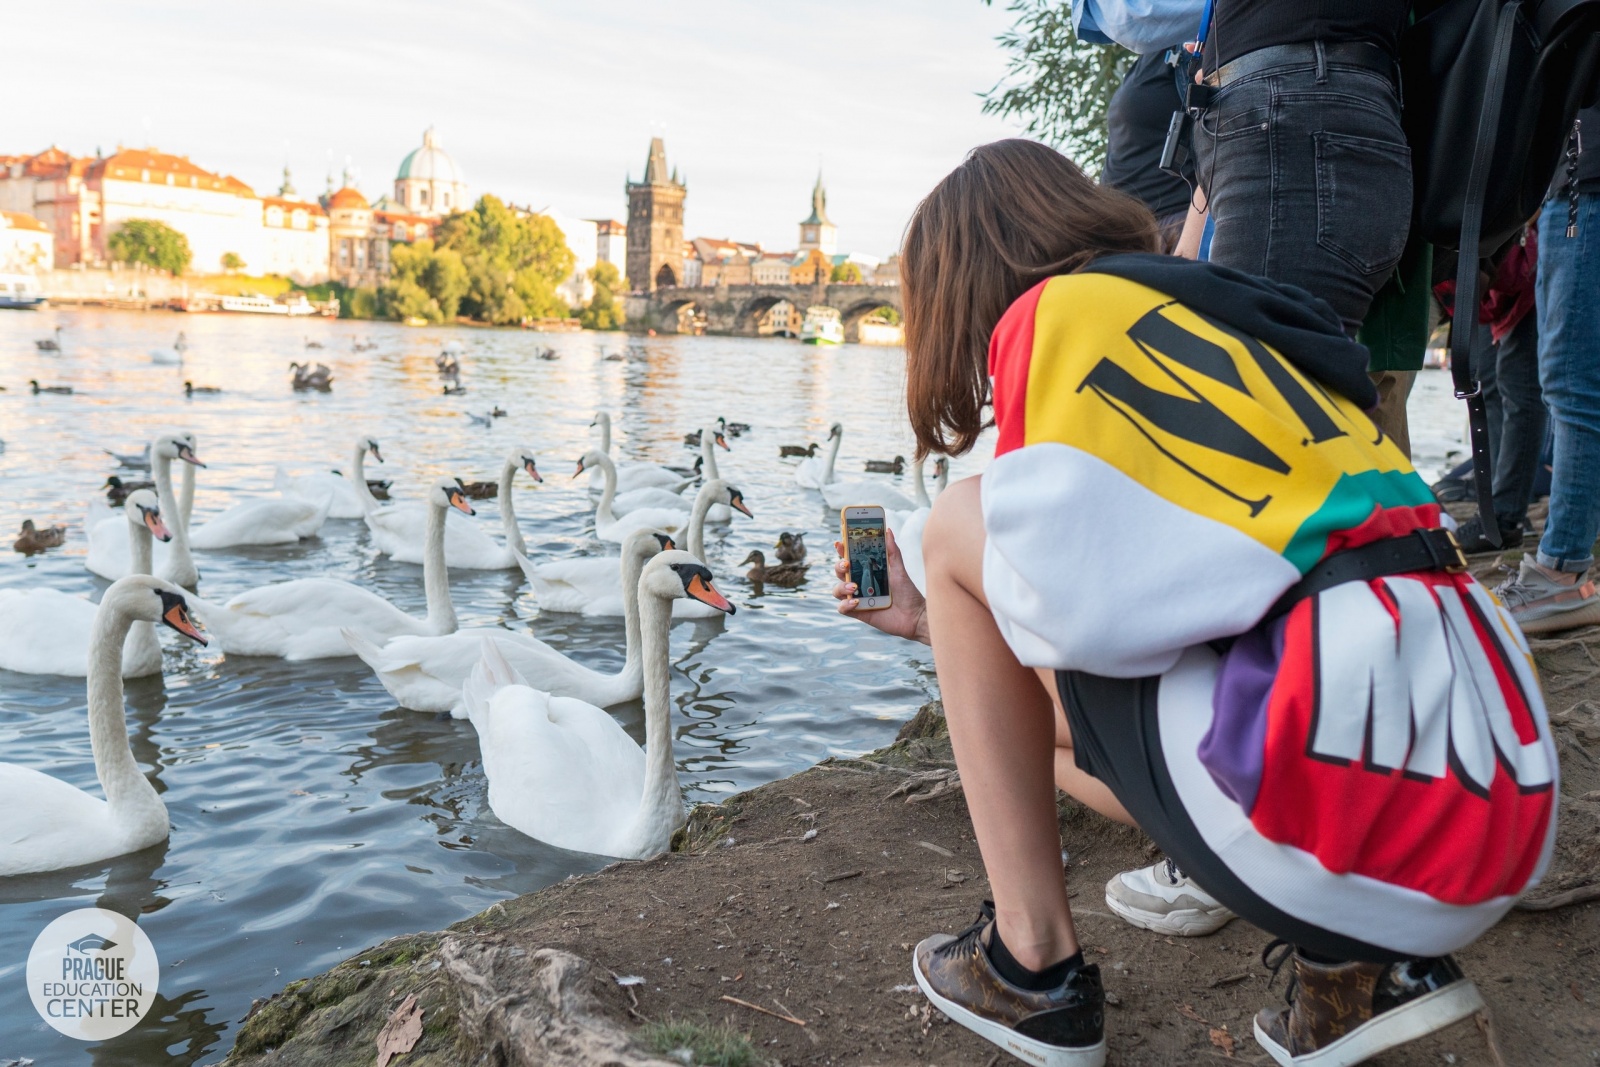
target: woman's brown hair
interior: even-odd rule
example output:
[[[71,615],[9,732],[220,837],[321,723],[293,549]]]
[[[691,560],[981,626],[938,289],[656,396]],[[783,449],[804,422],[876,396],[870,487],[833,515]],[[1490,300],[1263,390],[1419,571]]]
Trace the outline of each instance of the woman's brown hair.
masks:
[[[970,450],[986,423],[984,411],[990,400],[986,353],[993,329],[1010,305],[1039,281],[1079,270],[1104,253],[1160,251],[1156,220],[1139,201],[1091,181],[1076,164],[1049,147],[1022,139],[1008,139],[978,147],[919,204],[909,224],[901,261],[906,337],[908,410],[920,454],[935,452],[958,456]]]

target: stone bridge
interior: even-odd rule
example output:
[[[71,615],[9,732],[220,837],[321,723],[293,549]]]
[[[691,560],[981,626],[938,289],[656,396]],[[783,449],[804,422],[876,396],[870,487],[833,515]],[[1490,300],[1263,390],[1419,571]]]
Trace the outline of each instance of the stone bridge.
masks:
[[[874,310],[888,306],[903,314],[900,286],[835,283],[820,285],[725,285],[702,287],[664,287],[648,293],[631,293],[624,298],[629,327],[654,329],[663,334],[679,331],[680,313],[689,308],[705,319],[707,334],[756,336],[758,319],[778,302],[787,302],[803,312],[814,304],[838,309],[843,321],[846,341],[858,341],[860,321]]]

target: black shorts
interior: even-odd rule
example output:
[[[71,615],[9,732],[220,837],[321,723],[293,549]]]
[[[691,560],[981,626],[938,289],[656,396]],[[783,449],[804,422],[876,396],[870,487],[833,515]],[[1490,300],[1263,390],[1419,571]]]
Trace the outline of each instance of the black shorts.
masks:
[[[1396,962],[1407,956],[1330,931],[1284,912],[1251,889],[1206,842],[1180,798],[1169,771],[1167,755],[1163,750],[1158,713],[1159,677],[1116,679],[1079,672],[1057,671],[1057,683],[1071,732],[1077,767],[1106,785],[1145,833],[1186,874],[1231,911],[1264,930],[1325,958],[1371,962]]]

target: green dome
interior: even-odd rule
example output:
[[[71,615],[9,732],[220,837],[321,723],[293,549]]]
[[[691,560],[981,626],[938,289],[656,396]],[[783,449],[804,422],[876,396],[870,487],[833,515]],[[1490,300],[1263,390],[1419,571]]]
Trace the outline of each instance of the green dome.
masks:
[[[396,180],[410,179],[459,183],[464,183],[464,178],[451,157],[438,146],[435,134],[431,128],[425,132],[423,145],[409,153],[401,163]]]

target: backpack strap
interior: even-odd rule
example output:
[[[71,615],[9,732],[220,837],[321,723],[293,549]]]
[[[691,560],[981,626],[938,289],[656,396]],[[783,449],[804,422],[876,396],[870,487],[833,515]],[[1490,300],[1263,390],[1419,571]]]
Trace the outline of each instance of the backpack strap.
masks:
[[[1472,373],[1470,343],[1478,312],[1478,280],[1479,248],[1487,184],[1499,126],[1516,19],[1522,8],[1521,0],[1510,0],[1499,12],[1492,60],[1488,74],[1464,201],[1451,336],[1451,368],[1456,398],[1467,401],[1470,441],[1479,516],[1487,541],[1498,550],[1502,543],[1493,505],[1493,490],[1486,409],[1480,383]]]

